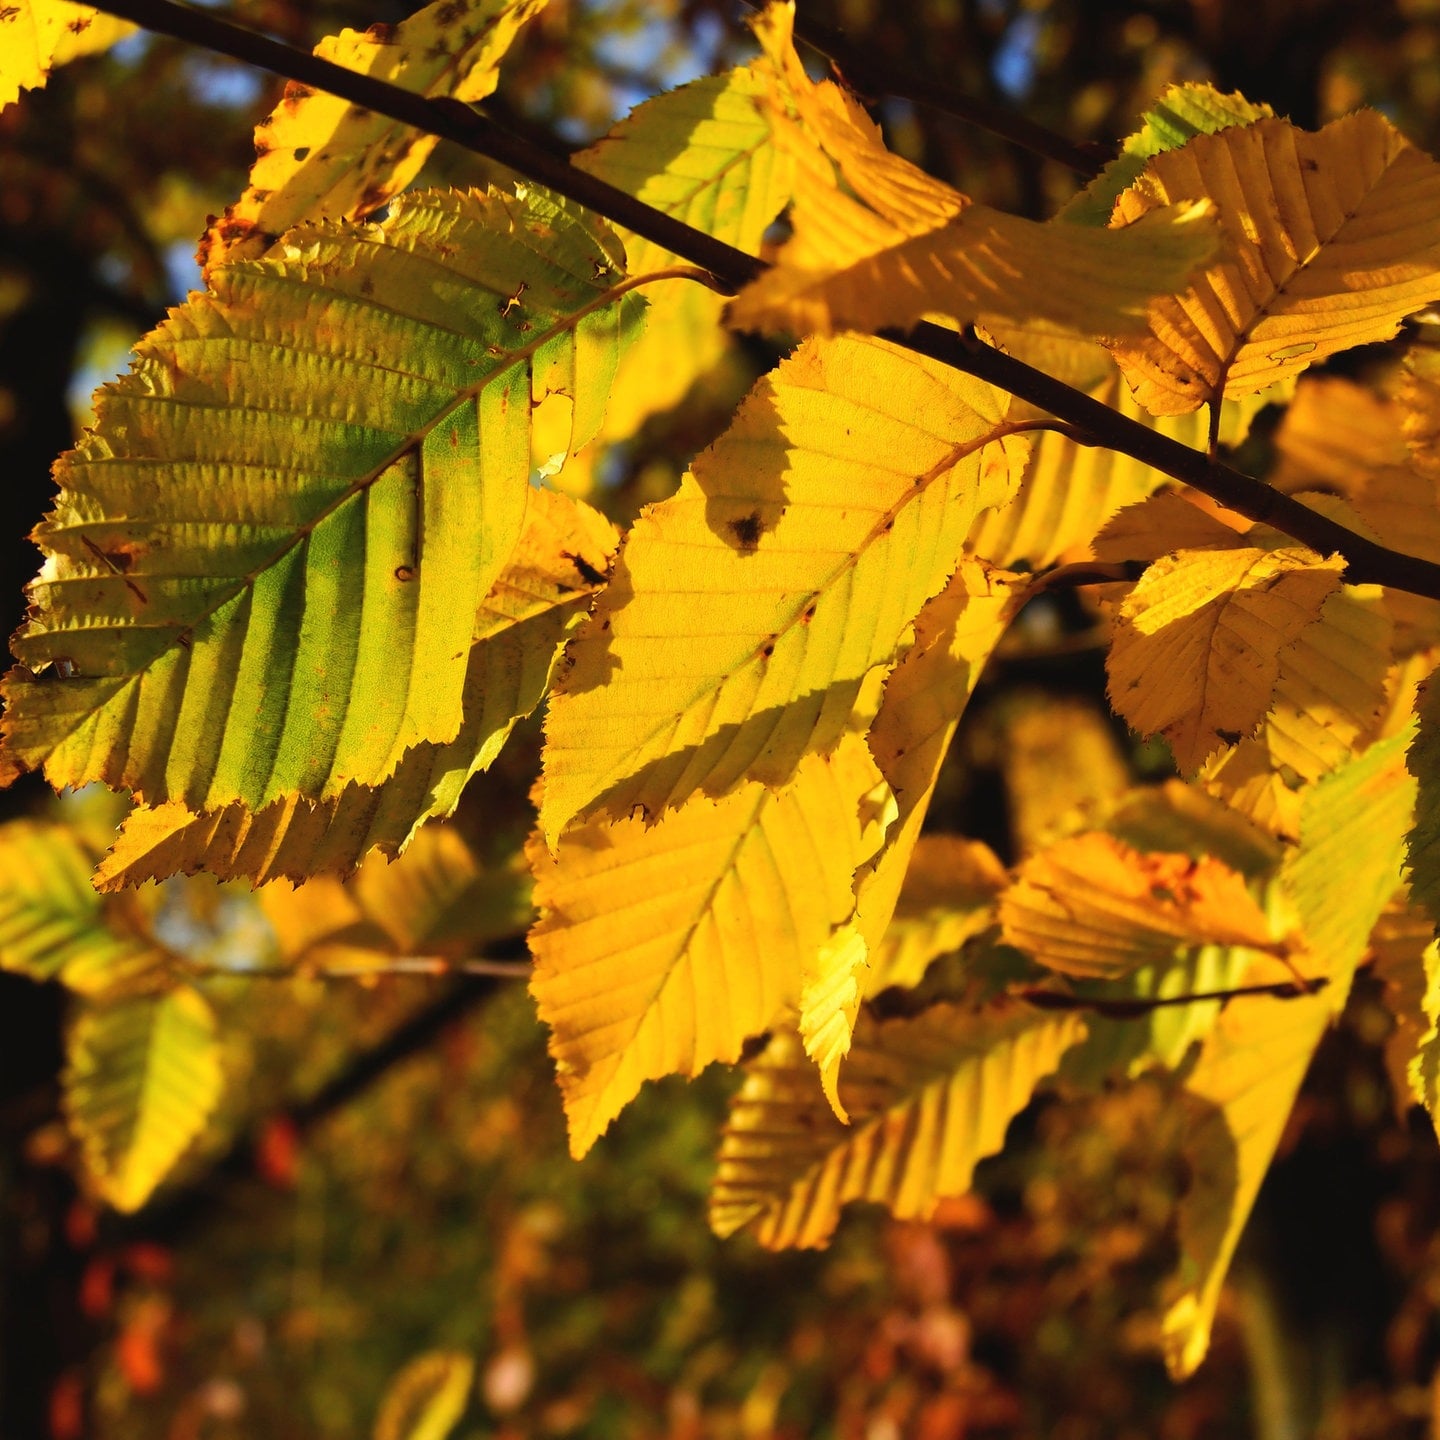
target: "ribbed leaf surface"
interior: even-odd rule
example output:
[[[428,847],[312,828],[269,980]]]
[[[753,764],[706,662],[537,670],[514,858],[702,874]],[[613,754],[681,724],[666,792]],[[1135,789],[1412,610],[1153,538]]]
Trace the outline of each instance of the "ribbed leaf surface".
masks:
[[[255,130],[256,157],[245,192],[205,232],[198,255],[208,284],[216,267],[233,260],[260,258],[289,228],[319,218],[357,220],[373,214],[413,181],[437,143],[436,138],[329,94],[290,81],[281,102]],[[500,62],[522,25],[543,9],[548,0],[436,0],[397,25],[380,24],[323,38],[314,54],[346,68],[423,95],[478,103],[495,90]]]
[[[87,1169],[103,1197],[119,1210],[138,1210],[200,1132],[219,1099],[223,1082],[219,1041],[212,1011],[196,990],[182,989],[82,1011],[71,1029],[65,1078],[65,1105],[71,1127],[81,1141]]]
[[[1363,111],[1338,119],[1314,135],[1277,118],[1197,137],[1179,149],[1152,157],[1141,179],[1117,201],[1116,221],[1132,222],[1158,207],[1207,198],[1215,202],[1230,247],[1184,294],[1152,305],[1149,337],[1117,340],[1112,348],[1142,404],[1155,413],[1184,413],[1215,399],[1255,392],[1347,348],[1391,338],[1404,317],[1440,297],[1440,165],[1410,145],[1379,113]]]
[[[879,845],[885,819],[884,782],[860,737],[851,734],[830,757],[808,756],[782,791],[751,782],[718,802],[698,797],[648,827],[641,819],[595,820],[563,835],[553,858],[538,837],[529,846],[541,919],[530,934],[536,968],[531,987],[551,1035],[575,1155],[584,1154],[646,1080],[673,1073],[694,1075],[714,1060],[734,1061],[746,1039],[762,1031],[799,998],[803,973],[854,908],[853,873]]]
[[[531,402],[556,391],[573,397],[575,445],[597,429],[610,376],[639,301],[614,296],[612,255],[566,208],[533,191],[522,197],[429,194],[403,200],[384,228],[297,231],[283,260],[240,263],[216,273],[216,293],[193,299],[140,347],[133,373],[102,392],[97,428],[58,467],[63,488],[54,514],[35,532],[48,557],[15,649],[24,666],[7,677],[7,753],[61,785],[97,779],[197,811],[239,802],[254,810],[293,794],[324,800],[388,778],[411,746],[456,739],[478,610],[517,545],[529,496]]]
[[[911,621],[957,569],[965,536],[980,509],[1007,499],[1026,452],[1020,440],[1006,437],[1004,396],[989,387],[876,340],[855,338],[809,343],[758,384],[721,440],[698,458],[676,496],[643,512],[627,538],[612,581],[570,649],[548,716],[542,825],[551,838],[575,815],[600,810],[617,816],[643,805],[653,817],[697,791],[721,796],[745,777],[783,784],[804,754],[836,744],[869,671],[895,662]]]
[[[564,635],[579,618],[609,564],[618,538],[610,522],[586,505],[548,490],[533,490],[529,497],[524,532],[502,575],[480,608],[462,696],[463,720],[459,734],[447,745],[419,744],[405,753],[392,776],[379,787],[349,786],[335,799],[315,801],[287,796],[254,813],[239,804],[197,816],[177,802],[133,810],[94,877],[100,890],[115,890],[147,880],[203,870],[223,878],[247,878],[258,884],[283,876],[297,880],[324,873],[349,873],[369,849],[398,854],[426,820],[452,814],[467,780],[494,761],[517,719],[530,713],[546,692]]]
[[[1055,1017],[1014,1004],[978,1011],[940,1004],[915,1017],[879,1023],[862,1020],[842,1076],[841,1091],[853,1123],[847,1128],[834,1117],[797,1039],[779,1033],[754,1063],[730,1110],[710,1202],[711,1225],[722,1236],[750,1224],[761,1243],[771,1248],[826,1245],[846,1203],[856,1199],[882,1203],[901,1219],[927,1218],[940,1200],[967,1192],[978,1160],[1001,1149],[1009,1122],[1029,1102],[1038,1081],[1053,1071],[1066,1049],[1084,1035],[1084,1022],[1073,1014]]]

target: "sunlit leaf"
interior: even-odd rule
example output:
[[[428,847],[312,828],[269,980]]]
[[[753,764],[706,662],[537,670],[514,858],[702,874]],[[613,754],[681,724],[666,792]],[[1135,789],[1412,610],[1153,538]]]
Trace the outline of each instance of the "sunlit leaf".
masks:
[[[1121,604],[1108,666],[1110,699],[1118,713],[1140,734],[1164,734],[1183,773],[1192,773],[1215,750],[1254,732],[1268,710],[1279,674],[1281,650],[1318,617],[1324,601],[1340,584],[1341,557],[1320,562],[1310,551],[1298,548],[1275,551],[1241,547],[1219,551],[1183,551],[1154,562]]]
[[[548,715],[542,824],[550,838],[579,813],[626,814],[641,805],[654,817],[697,791],[721,796],[746,777],[783,784],[806,753],[835,745],[871,669],[895,663],[911,621],[958,568],[964,537],[978,510],[1007,498],[1024,458],[1024,443],[1006,435],[1004,396],[987,386],[874,339],[809,343],[758,384],[721,440],[698,458],[676,496],[643,512],[626,540],[611,583],[569,651]]]
[[[72,59],[103,50],[134,30],[133,24],[99,13],[91,7],[62,0],[18,0],[0,7],[0,109],[16,100],[21,90],[42,87],[51,69]]]
[[[738,1059],[744,1040],[771,1025],[785,1005],[797,1005],[804,971],[854,910],[853,879],[857,866],[875,852],[887,815],[867,800],[883,782],[860,736],[849,735],[831,757],[807,756],[790,784],[778,792],[752,781],[717,802],[699,796],[648,826],[642,819],[594,820],[562,835],[553,858],[538,837],[529,848],[541,918],[530,935],[536,970],[532,984],[541,1017],[551,1028],[551,1046],[566,1104],[572,1151],[583,1155],[646,1080],[673,1073],[694,1075],[713,1061]]]
[[[1377,112],[1363,111],[1340,118],[1313,135],[1277,117],[1196,137],[1181,148],[1152,156],[1139,180],[1117,200],[1116,221],[1132,222],[1159,208],[1208,198],[1215,202],[1230,246],[1187,291],[1152,305],[1149,337],[1115,341],[1111,347],[1144,406],[1156,413],[1183,413],[1220,397],[1252,393],[1353,346],[1389,339],[1403,318],[1440,296],[1440,165],[1412,146]]]
[[[1180,1208],[1181,1261],[1176,1288],[1163,1321],[1166,1359],[1173,1376],[1181,1379],[1193,1373],[1205,1356],[1225,1274],[1315,1048],[1332,1015],[1328,997],[1324,993],[1288,1000],[1248,997],[1232,1002],[1202,1045],[1198,1061],[1185,1085],[1198,1104],[1184,1145],[1193,1180]]]
[[[450,1351],[435,1351],[416,1357],[391,1381],[382,1400],[374,1429],[374,1440],[446,1440],[464,1413],[474,1379],[474,1360],[467,1354]]]
[[[370,216],[411,183],[436,145],[436,138],[324,92],[289,81],[282,101],[255,130],[256,157],[245,193],[204,233],[198,257],[208,283],[217,267],[232,260],[260,258],[295,224],[321,218],[355,220]],[[500,62],[521,27],[544,7],[546,0],[435,0],[397,25],[378,23],[361,32],[347,30],[321,40],[314,53],[322,59],[427,97],[450,97],[473,104],[494,92]]]
[[[841,1092],[852,1121],[847,1128],[833,1115],[798,1040],[781,1032],[748,1068],[746,1082],[731,1104],[710,1202],[711,1226],[722,1236],[749,1225],[767,1248],[826,1245],[847,1202],[863,1199],[884,1204],[900,1219],[928,1218],[939,1201],[968,1191],[977,1161],[1001,1149],[1010,1120],[1028,1103],[1038,1082],[1053,1071],[1066,1049],[1084,1035],[1084,1022],[1072,1014],[1055,1016],[1010,1003],[979,1010],[940,1004],[915,1017],[877,1023],[863,1018],[841,1078]]]
[[[1206,944],[1236,945],[1269,950],[1276,946],[1268,919],[1247,890],[1243,877],[1220,861],[1183,854],[1136,852],[1104,832],[1094,832],[1056,843],[1023,863],[998,903],[1003,938],[1049,968],[1072,976],[1116,978],[1145,965],[1167,962],[1182,947]]]
[[[235,264],[216,274],[214,295],[194,298],[141,345],[133,373],[101,392],[98,428],[61,462],[58,509],[35,533],[48,555],[7,684],[7,752],[61,784],[97,779],[197,811],[240,802],[255,810],[291,794],[324,800],[388,778],[411,746],[456,739],[477,612],[517,546],[529,496],[531,402],[558,390],[575,400],[572,444],[582,444],[600,423],[608,380],[638,301],[615,298],[611,252],[562,205],[530,191],[525,197],[432,194],[404,199],[384,227],[296,231],[282,259]]]
[[[792,235],[770,268],[734,300],[726,317],[736,328],[826,334],[845,329],[908,328],[935,311],[967,322],[986,317],[1060,326],[1088,334],[1114,334],[1141,329],[1151,297],[1171,294],[1215,251],[1216,232],[1207,203],[1184,205],[1153,215],[1145,227],[1110,230],[1060,224],[1045,225],[980,205],[885,149],[879,131],[854,98],[832,82],[810,82],[792,45],[790,7],[774,4],[756,27],[775,74],[775,90],[766,103],[777,145],[795,159]]]
[[[169,992],[83,1009],[74,1021],[68,1040],[64,1098],[70,1125],[81,1142],[87,1170],[103,1197],[118,1210],[138,1210],[200,1132],[220,1097],[223,1080],[215,1018],[197,991],[183,986]]]

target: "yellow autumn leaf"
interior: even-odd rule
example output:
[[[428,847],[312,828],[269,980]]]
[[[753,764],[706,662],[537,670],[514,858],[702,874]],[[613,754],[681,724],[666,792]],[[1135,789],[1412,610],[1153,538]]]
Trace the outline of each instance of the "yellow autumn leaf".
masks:
[[[1384,1043],[1384,1056],[1398,1120],[1404,1122],[1413,1103],[1425,1104],[1433,1117],[1440,1113],[1440,1046],[1436,1020],[1440,1018],[1440,943],[1435,938],[1435,925],[1425,910],[1405,897],[1388,906],[1373,930],[1370,944],[1371,972],[1382,985],[1385,1006],[1394,1024]]]
[[[1243,876],[1216,859],[1185,854],[1138,852],[1105,832],[1093,832],[1058,842],[1024,862],[998,902],[1003,941],[1028,952],[1043,965],[1070,976],[1116,978],[1147,964],[1168,960],[1181,948],[1206,944],[1231,945],[1274,951],[1277,947],[1268,918],[1248,892]]]
[[[98,12],[91,7],[62,0],[16,0],[0,7],[0,110],[16,100],[21,90],[42,87],[53,67],[107,48],[135,30],[134,24]]]
[[[438,141],[388,117],[291,81],[280,103],[255,130],[256,157],[245,192],[202,236],[198,257],[207,282],[216,266],[235,260],[260,258],[295,224],[321,218],[359,220],[378,210],[413,181]],[[314,53],[320,58],[427,97],[445,96],[475,104],[490,95],[498,82],[498,65],[521,27],[542,9],[548,0],[436,0],[397,25],[376,23],[363,32],[348,30],[321,40]]]
[[[695,461],[676,496],[644,511],[628,535],[610,582],[567,654],[548,712],[542,828],[551,839],[577,814],[625,815],[641,806],[654,818],[697,791],[722,796],[745,778],[783,784],[806,753],[831,748],[843,732],[867,675],[898,660],[913,618],[959,567],[965,535],[979,510],[1008,498],[1026,451],[1005,423],[1008,396],[875,338],[811,341],[760,381],[725,434]]]
[[[424,821],[451,815],[469,778],[493,763],[517,720],[531,712],[547,690],[562,641],[602,582],[619,538],[613,524],[590,506],[545,489],[531,489],[520,539],[498,580],[479,608],[461,703],[463,721],[456,739],[444,745],[423,743],[409,749],[383,787],[350,785],[335,799],[312,801],[292,794],[254,812],[239,804],[196,815],[179,802],[135,806],[96,872],[95,885],[107,891],[201,869],[222,878],[247,878],[260,885],[281,876],[300,881],[321,873],[349,874],[372,847],[390,856],[402,852]]]
[[[1440,168],[1374,111],[1360,111],[1311,134],[1278,117],[1198,136],[1179,149],[1153,156],[1139,180],[1116,203],[1116,223],[1131,224],[1161,207],[1209,199],[1215,203],[1229,246],[1183,294],[1154,301],[1147,336],[1117,339],[1111,347],[1145,408],[1157,414],[1184,413],[1221,397],[1252,393],[1353,346],[1389,339],[1403,318],[1440,297]]]
[[[553,857],[538,836],[529,848],[541,918],[530,934],[535,971],[531,986],[542,1019],[551,1027],[551,1047],[565,1101],[573,1154],[583,1155],[646,1080],[674,1073],[694,1075],[714,1060],[735,1061],[745,1040],[773,1023],[784,1007],[797,1005],[805,969],[854,911],[853,874],[880,844],[887,807],[866,802],[884,782],[861,737],[851,732],[831,756],[806,756],[789,785],[778,791],[752,781],[717,802],[698,796],[648,826],[642,819],[593,820],[562,834]]]
[[[1108,665],[1110,698],[1115,710],[1136,730],[1145,735],[1164,734],[1183,773],[1193,773],[1211,753],[1254,732],[1267,712],[1279,674],[1281,650],[1318,617],[1324,601],[1340,585],[1341,557],[1320,560],[1310,551],[1296,547],[1274,551],[1240,546],[1229,550],[1181,551],[1152,563],[1120,606]]]
[[[1088,334],[1117,334],[1143,328],[1148,302],[1174,291],[1215,251],[1216,233],[1208,203],[1181,205],[1149,217],[1145,227],[1108,230],[1061,223],[1042,224],[980,205],[885,149],[878,130],[855,99],[834,83],[810,81],[792,45],[793,6],[772,3],[756,26],[774,77],[765,105],[777,146],[795,161],[792,234],[771,267],[732,302],[726,317],[736,328],[804,333],[908,328],[931,312],[966,321],[989,317],[1058,326]]]
[[[1163,1324],[1166,1361],[1175,1379],[1191,1376],[1205,1356],[1225,1275],[1314,1050],[1331,1018],[1329,1000],[1324,993],[1285,1000],[1253,996],[1231,1002],[1205,1041],[1185,1087],[1195,1104],[1195,1117],[1186,1137],[1185,1152],[1191,1166],[1191,1188],[1180,1204],[1181,1262]]]
[[[882,1022],[862,1019],[840,1084],[852,1121],[848,1128],[833,1115],[797,1038],[781,1031],[747,1068],[746,1082],[731,1104],[710,1199],[710,1225],[722,1237],[748,1225],[767,1248],[827,1245],[846,1203],[862,1200],[884,1204],[900,1219],[928,1219],[940,1200],[966,1193],[978,1161],[1001,1149],[1009,1123],[1028,1103],[1038,1082],[1053,1071],[1066,1050],[1084,1035],[1084,1021],[1074,1014],[1056,1016],[1004,1001],[981,1011],[942,1003],[914,1017]]]
[[[446,1440],[464,1413],[474,1381],[475,1364],[472,1357],[460,1351],[433,1351],[415,1357],[391,1380],[382,1399],[373,1432],[373,1440]]]

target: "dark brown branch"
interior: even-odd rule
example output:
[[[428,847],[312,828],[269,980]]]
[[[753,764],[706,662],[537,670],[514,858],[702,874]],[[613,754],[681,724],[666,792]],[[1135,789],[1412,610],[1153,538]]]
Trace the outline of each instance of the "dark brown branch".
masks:
[[[794,32],[801,40],[831,61],[853,87],[870,94],[887,94],[956,118],[1030,153],[1054,161],[1089,179],[1099,174],[1112,155],[1103,154],[1102,148],[1075,144],[1064,137],[1013,112],[1002,110],[960,95],[947,86],[929,80],[851,45],[842,31],[814,19],[797,15]]]
[[[765,263],[638,201],[553,154],[514,135],[459,101],[427,98],[339,66],[171,0],[99,0],[98,9],[329,92],[499,162],[627,228],[713,274],[721,290],[735,292],[762,273]],[[993,384],[1059,418],[1097,444],[1126,455],[1187,484],[1252,520],[1270,525],[1323,554],[1339,553],[1346,558],[1346,579],[1353,583],[1376,583],[1440,600],[1440,565],[1379,546],[1257,480],[1126,417],[1051,376],[983,344],[971,332],[963,336],[927,322],[909,333],[885,332],[891,342]]]
[[[1072,993],[1030,988],[1019,992],[1017,997],[1038,1009],[1064,1011],[1088,1010],[1110,1019],[1129,1019],[1140,1018],[1160,1008],[1197,1003],[1258,996],[1285,999],[1294,999],[1318,993],[1328,985],[1328,979],[1322,978],[1247,986],[1231,989],[1158,997],[1104,998],[1077,995]]]

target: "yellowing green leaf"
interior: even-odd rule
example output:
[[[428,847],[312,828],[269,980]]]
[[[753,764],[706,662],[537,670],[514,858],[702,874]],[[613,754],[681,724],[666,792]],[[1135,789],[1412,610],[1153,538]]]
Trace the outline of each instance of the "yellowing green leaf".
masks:
[[[382,1400],[374,1429],[374,1440],[446,1440],[464,1413],[474,1379],[474,1360],[463,1352],[435,1351],[417,1357],[406,1365],[391,1381]]]
[[[94,858],[68,827],[58,824],[21,820],[0,827],[0,967],[41,981],[55,979],[86,995],[140,982],[163,971],[167,956],[146,933],[123,922],[89,884]]]
[[[255,130],[256,157],[244,195],[211,224],[201,242],[199,257],[207,282],[220,264],[263,256],[288,229],[309,219],[359,220],[380,209],[415,179],[437,139],[332,95],[290,81],[281,102]],[[349,30],[324,38],[314,51],[322,59],[428,97],[449,97],[474,104],[495,90],[499,64],[521,27],[544,7],[547,0],[436,0],[397,25],[377,24],[362,32]]]
[[[1255,731],[1269,707],[1279,675],[1281,650],[1317,619],[1325,600],[1340,584],[1341,557],[1318,562],[1311,551],[1298,548],[1275,551],[1237,548],[1223,551],[1186,551],[1162,558],[1150,566],[1120,607],[1109,665],[1109,694],[1116,711],[1142,735],[1164,734],[1183,773],[1193,772],[1212,752]]]
[[[721,440],[698,458],[676,496],[643,512],[626,540],[611,583],[569,651],[548,715],[542,827],[551,838],[576,814],[624,815],[641,805],[654,817],[697,791],[719,796],[747,777],[778,785],[789,778],[802,756],[836,744],[869,672],[896,662],[912,620],[959,566],[962,542],[978,510],[1008,497],[1025,450],[1005,429],[1006,398],[992,388],[875,339],[810,342],[758,384]]]
[[[52,67],[104,49],[133,31],[133,24],[96,12],[92,7],[60,0],[18,0],[0,7],[0,109],[16,100],[21,90],[42,87]]]
[[[791,162],[771,142],[770,128],[755,106],[762,84],[750,68],[739,68],[720,76],[705,77],[645,102],[594,145],[571,158],[576,165],[659,210],[749,253],[759,253],[765,230],[785,206],[791,191]],[[604,438],[621,439],[634,433],[647,416],[675,405],[695,381],[719,362],[731,340],[719,322],[723,299],[697,283],[671,283],[650,287],[643,334],[625,355],[615,381],[604,427]],[[622,228],[631,275],[643,275],[676,263],[674,256]]]
[[[196,991],[183,987],[173,991],[85,1009],[77,1016],[69,1035],[63,1099],[71,1128],[81,1142],[86,1168],[101,1195],[118,1210],[131,1211],[141,1207],[199,1133],[217,1104],[223,1084],[218,1036],[212,1010]]]
[[[599,425],[609,378],[639,302],[616,294],[611,252],[563,206],[533,190],[524,197],[432,194],[405,198],[383,227],[296,231],[282,260],[237,263],[216,273],[214,294],[193,299],[141,346],[133,373],[101,392],[99,425],[61,464],[57,510],[35,533],[47,554],[26,627],[12,644],[23,664],[6,679],[5,744],[10,757],[63,785],[97,779],[199,812],[240,801],[253,811],[291,794],[323,800],[387,779],[413,745],[450,743],[458,735],[477,613],[519,542],[529,497],[531,402],[556,391],[574,399],[573,444],[582,444]]]
[[[1054,1016],[1011,1003],[980,1010],[940,1004],[915,1017],[879,1023],[862,1018],[840,1084],[852,1120],[848,1129],[833,1115],[797,1038],[781,1032],[749,1067],[746,1082],[731,1104],[710,1201],[710,1224],[723,1237],[749,1224],[763,1245],[818,1247],[828,1243],[846,1202],[861,1200],[882,1203],[900,1219],[927,1219],[940,1200],[967,1192],[978,1161],[1002,1148],[1008,1123],[1029,1101],[1038,1082],[1053,1071],[1066,1049],[1084,1035],[1084,1023],[1075,1015]]]
[[[1198,134],[1212,134],[1235,125],[1247,125],[1275,114],[1268,104],[1254,104],[1237,93],[1223,94],[1204,82],[1169,86],[1142,118],[1142,127],[1123,142],[1120,155],[1063,209],[1063,218],[1074,223],[1103,226],[1109,223],[1117,197],[1135,182],[1150,156],[1177,149]]]
[[[115,890],[149,879],[203,870],[223,878],[248,878],[259,885],[282,876],[298,881],[323,873],[348,874],[372,847],[390,856],[402,852],[424,821],[452,814],[467,780],[493,762],[518,718],[530,713],[546,692],[565,633],[579,619],[609,564],[618,537],[609,521],[586,505],[545,489],[529,495],[524,532],[502,575],[479,609],[462,698],[463,721],[458,736],[447,745],[420,744],[405,752],[392,776],[380,787],[349,786],[335,799],[312,801],[289,795],[254,813],[239,804],[196,816],[180,803],[135,807],[98,869],[94,881],[101,890]]]
[[[1313,1053],[1332,1013],[1324,993],[1290,1000],[1249,997],[1232,1002],[1202,1046],[1199,1059],[1185,1086],[1198,1103],[1185,1146],[1193,1181],[1180,1209],[1181,1263],[1174,1295],[1163,1321],[1167,1365],[1176,1379],[1191,1375],[1205,1356],[1225,1274]]]
[[[1152,304],[1148,337],[1117,340],[1111,347],[1144,406],[1157,414],[1184,413],[1210,401],[1257,391],[1347,348],[1393,337],[1402,319],[1440,296],[1440,165],[1410,145],[1380,114],[1364,110],[1335,121],[1314,135],[1275,117],[1197,137],[1178,149],[1154,156],[1135,185],[1118,198],[1116,220],[1130,223],[1159,207],[1209,198],[1215,202],[1230,248],[1184,293]]]
[[[1071,976],[1117,978],[1144,965],[1166,962],[1182,947],[1206,944],[1234,945],[1268,950],[1276,947],[1268,919],[1247,890],[1242,876],[1218,860],[1187,855],[1137,852],[1103,832],[1093,832],[1056,843],[1020,865],[1012,884],[1000,897],[999,911],[1004,941],[1030,953],[1041,964]]]
[[[810,82],[792,46],[790,7],[773,4],[756,27],[774,72],[774,92],[765,103],[778,147],[795,161],[792,234],[773,265],[731,304],[727,318],[737,328],[827,334],[844,329],[908,328],[931,312],[970,322],[982,316],[1060,326],[1089,334],[1115,334],[1143,328],[1148,301],[1179,289],[1195,268],[1215,253],[1216,231],[1204,202],[1155,214],[1145,229],[1107,230],[1060,224],[1044,225],[977,204],[885,149],[878,130],[855,100],[835,84]]]
[[[699,796],[648,826],[641,819],[595,820],[563,834],[553,858],[538,837],[529,848],[541,918],[530,934],[536,969],[532,983],[541,1018],[548,1024],[575,1155],[584,1154],[646,1080],[675,1073],[694,1075],[714,1060],[736,1060],[745,1039],[762,1031],[799,998],[803,972],[855,908],[852,884],[856,867],[876,851],[886,818],[885,807],[861,807],[883,781],[861,738],[851,734],[830,757],[807,756],[790,784],[778,792],[753,781],[717,802]]]

